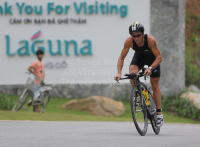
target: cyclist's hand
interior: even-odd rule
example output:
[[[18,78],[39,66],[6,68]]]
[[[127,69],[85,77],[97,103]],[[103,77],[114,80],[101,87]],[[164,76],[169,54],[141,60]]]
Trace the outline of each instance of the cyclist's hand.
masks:
[[[119,81],[121,77],[121,74],[119,74],[115,76],[114,79],[114,80]]]
[[[43,79],[40,83],[42,86],[45,85]]]
[[[152,75],[152,73],[150,69],[151,68],[147,68],[144,72],[145,75],[148,76]]]
[[[37,79],[40,80],[40,78],[36,75],[34,74]]]

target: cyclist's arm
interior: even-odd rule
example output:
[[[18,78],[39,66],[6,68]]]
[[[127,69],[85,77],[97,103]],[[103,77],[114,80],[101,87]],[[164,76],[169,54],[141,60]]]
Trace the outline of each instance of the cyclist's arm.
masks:
[[[153,62],[151,66],[153,70],[154,69],[162,62],[162,56],[160,52],[160,50],[157,45],[155,38],[152,36],[150,36],[148,40],[149,44],[150,49],[151,47],[152,52],[156,58],[154,62]]]
[[[117,66],[118,70],[118,74],[122,74],[122,68],[124,64],[124,60],[128,53],[132,43],[132,39],[130,37],[128,38],[127,38],[124,44],[124,46],[120,55],[118,59],[118,65]]]
[[[35,66],[34,62],[33,64],[29,66],[28,71],[37,77],[38,77],[38,76],[34,74]]]
[[[34,68],[31,64],[31,66],[29,66],[28,71],[33,74],[34,74]]]

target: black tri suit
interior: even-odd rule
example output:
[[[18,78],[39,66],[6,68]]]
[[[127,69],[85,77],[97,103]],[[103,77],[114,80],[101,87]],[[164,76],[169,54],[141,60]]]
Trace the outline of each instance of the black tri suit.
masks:
[[[156,58],[152,52],[152,51],[148,46],[148,38],[146,33],[144,36],[144,43],[143,47],[138,47],[135,41],[133,39],[133,45],[134,49],[133,49],[135,52],[130,65],[134,65],[138,66],[140,70],[145,66],[143,65],[148,65],[150,67],[155,60]],[[161,73],[160,72],[160,63],[154,70],[153,68],[152,75],[149,77],[160,77]]]

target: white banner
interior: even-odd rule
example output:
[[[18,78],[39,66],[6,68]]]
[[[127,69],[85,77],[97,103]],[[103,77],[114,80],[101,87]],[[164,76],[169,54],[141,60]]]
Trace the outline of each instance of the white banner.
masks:
[[[84,1],[78,0],[62,0],[56,1],[42,0],[13,0],[11,1],[0,1],[0,51],[0,84],[24,84],[27,78],[25,73],[32,62],[37,59],[35,53],[38,48],[43,49],[45,53],[43,60],[45,64],[45,81],[48,83],[57,84],[80,83],[114,83],[114,77],[117,73],[117,61],[123,46],[124,42],[129,35],[128,29],[129,25],[135,21],[141,22],[145,27],[145,34],[150,32],[150,0],[122,0],[104,0],[94,1],[88,0]],[[123,73],[128,73],[128,68],[132,58],[134,51],[130,49],[123,68]]]

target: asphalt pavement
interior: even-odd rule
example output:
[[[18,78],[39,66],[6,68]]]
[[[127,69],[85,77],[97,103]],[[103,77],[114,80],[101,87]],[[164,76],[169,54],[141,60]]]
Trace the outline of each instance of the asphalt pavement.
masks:
[[[161,127],[161,131],[159,135],[155,135],[150,124],[148,126],[148,131],[146,136],[140,136],[136,130],[133,122],[109,122],[75,121],[0,121],[0,147],[130,147],[128,146],[137,147],[178,147],[200,147],[200,125],[188,124],[172,124],[166,123]]]

